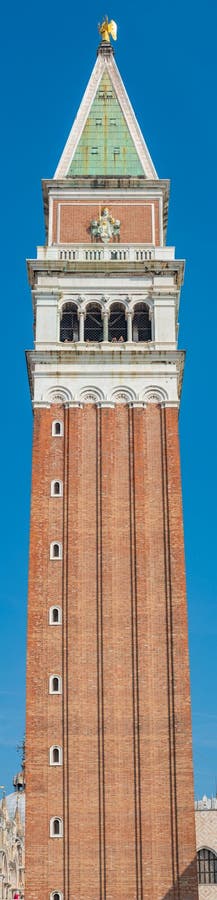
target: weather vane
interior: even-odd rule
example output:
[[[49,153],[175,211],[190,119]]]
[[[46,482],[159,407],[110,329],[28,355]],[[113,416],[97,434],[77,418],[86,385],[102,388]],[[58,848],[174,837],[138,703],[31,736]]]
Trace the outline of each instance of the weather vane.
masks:
[[[115,41],[117,38],[117,25],[115,21],[114,20],[108,21],[108,16],[106,16],[102,23],[98,25],[98,29],[103,41],[110,43],[110,34]]]

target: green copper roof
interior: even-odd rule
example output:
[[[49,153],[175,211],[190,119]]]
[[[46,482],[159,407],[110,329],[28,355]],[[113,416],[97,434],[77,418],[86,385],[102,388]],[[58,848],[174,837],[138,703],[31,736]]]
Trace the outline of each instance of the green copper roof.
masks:
[[[68,177],[78,175],[110,175],[122,176],[145,175],[140,161],[118,100],[108,73],[104,72],[83,131],[68,171]]]

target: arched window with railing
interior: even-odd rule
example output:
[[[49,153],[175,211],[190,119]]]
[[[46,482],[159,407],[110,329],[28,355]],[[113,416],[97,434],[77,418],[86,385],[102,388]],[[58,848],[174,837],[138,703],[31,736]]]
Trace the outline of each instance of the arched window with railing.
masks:
[[[217,884],[217,855],[211,850],[207,848],[201,848],[197,854],[197,864],[198,880],[199,884]]]
[[[79,337],[79,332],[78,313],[76,303],[68,302],[63,305],[61,312],[60,327],[60,342],[74,342],[78,341]]]
[[[101,308],[99,304],[89,304],[86,310],[85,320],[84,327],[84,340],[92,342],[101,342],[103,339],[103,327],[102,312]]]
[[[151,330],[151,323],[149,313],[149,306],[144,303],[139,303],[135,306],[134,310],[132,326],[132,334],[134,342],[144,342],[151,341],[152,337]]]
[[[127,341],[127,323],[125,313],[125,308],[123,304],[119,303],[113,303],[110,309],[109,322],[108,330],[109,336],[109,342],[123,342]]]

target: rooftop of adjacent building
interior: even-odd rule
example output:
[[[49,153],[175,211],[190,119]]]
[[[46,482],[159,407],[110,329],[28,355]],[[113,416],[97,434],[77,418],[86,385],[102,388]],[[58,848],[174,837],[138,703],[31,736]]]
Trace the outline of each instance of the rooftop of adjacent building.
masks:
[[[8,815],[12,822],[15,817],[16,811],[18,810],[20,816],[20,820],[24,829],[25,826],[25,792],[19,793],[13,792],[5,797],[6,802]]]
[[[201,799],[195,800],[195,811],[209,810],[217,810],[217,796],[209,798],[205,795]]]
[[[3,796],[0,802],[0,812],[5,810],[7,814],[10,821],[13,822],[18,812],[20,821],[23,828],[25,828],[25,782],[24,767],[22,770],[15,775],[13,779],[14,791],[7,795],[3,794]]]

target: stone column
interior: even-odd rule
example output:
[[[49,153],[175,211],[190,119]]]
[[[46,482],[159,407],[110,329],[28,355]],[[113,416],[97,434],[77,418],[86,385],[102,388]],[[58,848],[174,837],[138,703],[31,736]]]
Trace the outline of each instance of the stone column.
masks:
[[[102,313],[103,319],[103,341],[109,342],[108,341],[108,326],[109,316],[109,312],[108,310],[104,310]]]
[[[79,342],[84,342],[84,321],[85,315],[84,311],[79,311]]]
[[[149,307],[149,320],[151,323],[151,340],[154,341],[155,339],[155,314],[154,305],[153,307]]]
[[[133,312],[132,310],[128,310],[126,316],[127,314],[127,340],[128,342],[132,342],[132,326]]]

